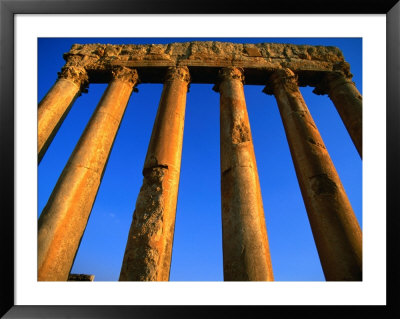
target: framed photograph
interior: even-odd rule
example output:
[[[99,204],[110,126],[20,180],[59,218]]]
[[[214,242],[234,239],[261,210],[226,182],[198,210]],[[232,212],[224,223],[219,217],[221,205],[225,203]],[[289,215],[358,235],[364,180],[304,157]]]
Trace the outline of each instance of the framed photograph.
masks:
[[[117,1],[41,2],[1,1],[1,106],[0,111],[3,218],[2,279],[2,314],[5,318],[134,317],[205,316],[209,311],[220,315],[262,313],[302,315],[331,311],[338,315],[353,315],[374,311],[378,317],[390,317],[397,313],[395,242],[398,242],[396,212],[397,149],[399,90],[400,5],[395,0],[379,4],[373,1],[288,3],[232,5],[229,9],[221,3],[188,4],[179,2]],[[173,187],[163,194],[164,187],[174,183],[167,170],[178,165],[179,195],[176,222],[169,241],[174,243],[174,254],[163,275],[158,271],[153,276],[147,263],[142,275],[132,275],[132,266],[138,274],[141,263],[127,265],[138,251],[129,230],[142,225],[134,219],[147,218],[147,199],[161,198],[163,206]],[[351,209],[362,230],[362,276],[350,262],[351,275],[338,269],[343,265],[324,250],[321,236],[334,236],[317,227],[318,209],[334,210],[344,202],[342,210]],[[91,218],[83,227],[84,237],[71,235],[83,224],[71,217],[66,222],[68,241],[76,241],[79,250],[72,249],[71,266],[65,271],[50,264],[49,256],[39,268],[43,244],[40,230],[44,222],[46,235],[53,226],[45,216],[54,216],[49,201],[61,203],[69,213],[66,191],[94,197],[79,207],[80,214]],[[250,247],[240,241],[247,237],[235,235],[235,226],[252,233],[251,242],[262,241],[267,237],[254,231],[254,219],[232,227],[228,212],[235,211],[225,196],[232,197],[230,185],[245,182],[247,190],[231,202],[252,206],[252,187],[262,196],[261,215],[265,213],[272,267],[254,251],[246,250],[247,279],[240,279],[240,268],[227,252],[237,246]],[[238,142],[249,141],[256,160],[256,184],[226,178],[226,159],[241,155],[224,144],[224,115],[224,102],[239,109],[244,105],[247,120],[236,125]],[[279,86],[296,80],[302,105],[304,99],[315,122],[304,147],[297,137],[305,130],[299,128],[293,136],[283,109],[287,97],[279,96]],[[342,74],[351,79],[351,94],[362,96],[362,135],[351,128],[333,93],[333,78],[321,78],[325,67],[332,74]],[[99,168],[89,168],[101,176],[97,187],[73,190],[80,181],[63,182],[60,176],[70,176],[67,167],[74,165],[87,169],[79,149],[93,146],[95,134],[100,134],[97,149],[109,148]],[[40,101],[51,98],[58,85],[67,96],[70,89],[75,107],[68,109],[37,155],[41,146]],[[312,203],[302,179],[312,179],[301,165],[302,151],[311,144],[328,150],[336,173],[310,183],[314,196],[322,195]],[[159,112],[168,112],[168,105],[180,89],[174,77],[183,81],[188,91],[180,123],[172,113],[165,122]],[[121,113],[107,107],[107,94],[128,98]],[[330,205],[329,189],[340,184],[346,189],[345,197]],[[175,135],[166,135],[162,146],[154,136],[164,128],[176,127]],[[243,91],[222,86],[228,78],[241,79]],[[100,128],[104,120],[99,114],[105,114],[117,125]],[[276,61],[286,73],[279,75],[268,68]],[[246,94],[245,104],[240,104],[234,94]],[[71,77],[80,81],[78,85],[60,81]],[[267,267],[264,275],[250,269],[263,267]],[[78,60],[88,66],[80,74]],[[170,61],[179,56],[180,63],[178,68]],[[326,59],[333,59],[335,73]],[[116,132],[107,137],[105,129]],[[252,64],[260,63],[261,73]],[[352,220],[344,223],[352,229]],[[239,171],[231,176],[245,176]],[[232,144],[236,141],[232,127]],[[162,85],[161,77],[170,83]],[[284,76],[286,82],[275,80]],[[111,81],[110,75],[121,80]]]

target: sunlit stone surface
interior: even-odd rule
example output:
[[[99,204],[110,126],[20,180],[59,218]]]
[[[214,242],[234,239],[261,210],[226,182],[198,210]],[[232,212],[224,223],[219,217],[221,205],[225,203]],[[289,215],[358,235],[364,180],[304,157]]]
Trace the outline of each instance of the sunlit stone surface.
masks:
[[[350,67],[337,47],[264,43],[246,44],[197,41],[193,42],[147,45],[75,44],[64,56],[66,63],[59,74],[59,78],[40,103],[38,111],[38,163],[42,158],[76,98],[85,91],[89,83],[109,83],[107,88],[59,179],[39,219],[38,226],[38,281],[67,281],[98,190],[112,146],[131,94],[137,83],[163,83],[164,87],[153,129],[143,170],[143,184],[137,198],[120,274],[120,281],[165,281],[169,279],[179,182],[186,99],[189,83],[212,83],[220,94],[221,170],[221,191],[223,234],[224,280],[235,281],[272,281],[273,277],[264,210],[245,99],[242,85],[266,85],[265,92],[276,96],[300,185],[326,280],[362,280],[362,234],[337,173],[299,90],[299,86],[315,86],[315,94],[328,94],[335,105],[361,157],[362,154],[362,98],[351,79]]]

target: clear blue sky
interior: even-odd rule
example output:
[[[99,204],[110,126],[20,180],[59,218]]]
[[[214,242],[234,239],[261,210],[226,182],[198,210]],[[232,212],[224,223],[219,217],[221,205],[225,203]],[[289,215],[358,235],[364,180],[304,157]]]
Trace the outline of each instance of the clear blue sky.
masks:
[[[220,193],[219,94],[211,90],[213,85],[191,84],[187,99],[181,172],[170,277],[170,281],[223,281],[221,208]],[[275,98],[262,93],[263,86],[245,85],[245,94],[259,174],[274,274],[276,281],[320,281],[324,278],[295,173],[284,130]],[[73,273],[95,274],[95,281],[118,281],[120,269],[137,196],[142,183],[142,169],[162,89],[162,84],[140,84],[138,93],[132,94],[122,122],[84,235],[72,269]],[[362,94],[362,38],[112,38],[39,38],[38,43],[38,103],[57,80],[57,74],[65,62],[61,56],[75,43],[139,44],[181,42],[197,40],[210,40],[243,43],[255,43],[266,42],[338,46],[342,51],[346,61],[350,63],[354,82]],[[312,93],[313,87],[304,87],[301,91],[337,170],[359,222],[362,228],[362,162],[333,104],[327,96],[318,96]],[[105,89],[107,84],[90,84],[89,93],[78,98],[57,134],[38,168],[38,217],[42,211],[67,161]]]

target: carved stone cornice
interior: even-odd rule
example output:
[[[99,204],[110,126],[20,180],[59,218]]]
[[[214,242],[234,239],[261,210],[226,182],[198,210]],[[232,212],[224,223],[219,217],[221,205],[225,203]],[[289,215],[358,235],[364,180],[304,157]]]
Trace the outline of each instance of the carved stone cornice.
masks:
[[[164,80],[164,82],[176,80],[176,79],[187,82],[189,84],[191,79],[188,67],[184,66],[182,67],[169,67],[166,73]]]
[[[84,67],[78,66],[68,65],[66,65],[62,67],[61,72],[58,72],[58,78],[68,79],[69,80],[73,82],[80,87],[80,91],[84,93],[86,93],[89,82],[88,76],[86,71]]]
[[[291,70],[287,68],[283,69],[279,69],[273,72],[270,76],[263,91],[265,94],[273,95],[275,90],[279,86],[283,86],[287,92],[296,92],[299,90],[298,85],[298,78],[296,74]]]
[[[217,65],[224,61],[232,64],[239,61],[243,63],[251,62],[265,64],[279,62],[292,62],[297,63],[301,60],[303,64],[308,61],[308,66],[312,65],[312,62],[330,63],[331,70],[333,70],[333,66],[345,61],[342,52],[337,47],[268,43],[235,43],[215,41],[195,41],[191,42],[180,42],[165,44],[123,44],[119,45],[105,44],[74,44],[69,52],[64,55],[66,59],[75,56],[85,57],[99,61],[106,62],[119,60],[120,61],[173,61],[175,65],[180,65],[176,62],[191,61],[201,61],[213,63]]]
[[[162,83],[166,68],[171,67],[188,67],[190,71],[191,83],[213,83],[217,82],[215,69],[232,67],[243,68],[246,74],[246,83],[259,85],[264,83],[266,77],[261,73],[254,70],[264,70],[269,73],[278,69],[289,68],[299,76],[299,86],[316,85],[314,79],[323,72],[342,72],[347,78],[351,78],[349,65],[344,59],[342,52],[338,48],[330,46],[319,46],[267,43],[236,43],[213,41],[194,41],[164,44],[123,44],[119,45],[105,44],[74,44],[64,56],[68,65],[78,65],[84,67],[90,75],[90,81],[94,83],[106,83],[110,79],[106,76],[112,67],[119,66],[138,70],[142,83]],[[209,72],[207,77],[201,76],[204,71]]]
[[[244,70],[242,68],[232,67],[228,67],[226,68],[221,68],[218,72],[218,76],[217,81],[214,86],[213,89],[214,91],[219,92],[219,87],[220,85],[223,81],[238,80],[242,82],[243,85],[245,80],[244,74]]]
[[[312,92],[316,94],[321,95],[328,94],[328,96],[330,96],[330,92],[337,87],[344,84],[351,83],[355,85],[353,81],[340,72],[327,72],[321,79],[319,83]]]
[[[133,85],[134,87],[139,81],[139,77],[137,72],[136,69],[132,69],[124,67],[118,66],[112,68],[112,76],[113,80],[115,80],[127,82]]]

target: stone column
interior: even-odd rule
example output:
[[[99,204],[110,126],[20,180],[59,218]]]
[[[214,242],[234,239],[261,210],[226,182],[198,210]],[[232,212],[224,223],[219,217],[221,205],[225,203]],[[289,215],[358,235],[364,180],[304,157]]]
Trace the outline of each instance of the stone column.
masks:
[[[138,196],[132,222],[129,233],[119,279],[121,281],[168,281],[169,277],[175,221],[179,181],[183,138],[186,98],[189,81],[189,70],[185,67],[169,68],[165,81],[161,98],[152,133],[143,169],[143,183]]]
[[[213,89],[220,92],[220,135],[221,169],[221,195],[222,213],[224,281],[273,281],[273,275],[260,186],[250,127],[244,94],[243,84],[244,78],[242,70],[237,68],[225,68],[220,70],[219,82]]]
[[[85,89],[88,84],[88,77],[86,71],[83,67],[73,66],[64,66],[59,74],[59,78],[39,104],[38,111],[38,164],[40,162],[63,121],[73,104],[75,100]]]
[[[296,77],[290,69],[284,69],[275,72],[271,77],[269,84],[264,91],[275,95],[284,126],[297,176],[313,234],[326,280],[331,281],[362,281],[362,234],[358,223],[344,189],[326,148],[299,90]]]
[[[118,68],[113,71],[113,77],[66,165],[39,219],[38,226],[38,281],[67,281],[75,256],[85,229],[104,172],[113,143],[134,86],[138,79],[136,71],[125,68]]]
[[[335,73],[331,73],[327,73],[322,80],[319,86],[317,86],[313,92],[320,95],[327,94],[333,102],[350,136],[361,158],[362,156],[362,97],[352,80],[337,72]]]

